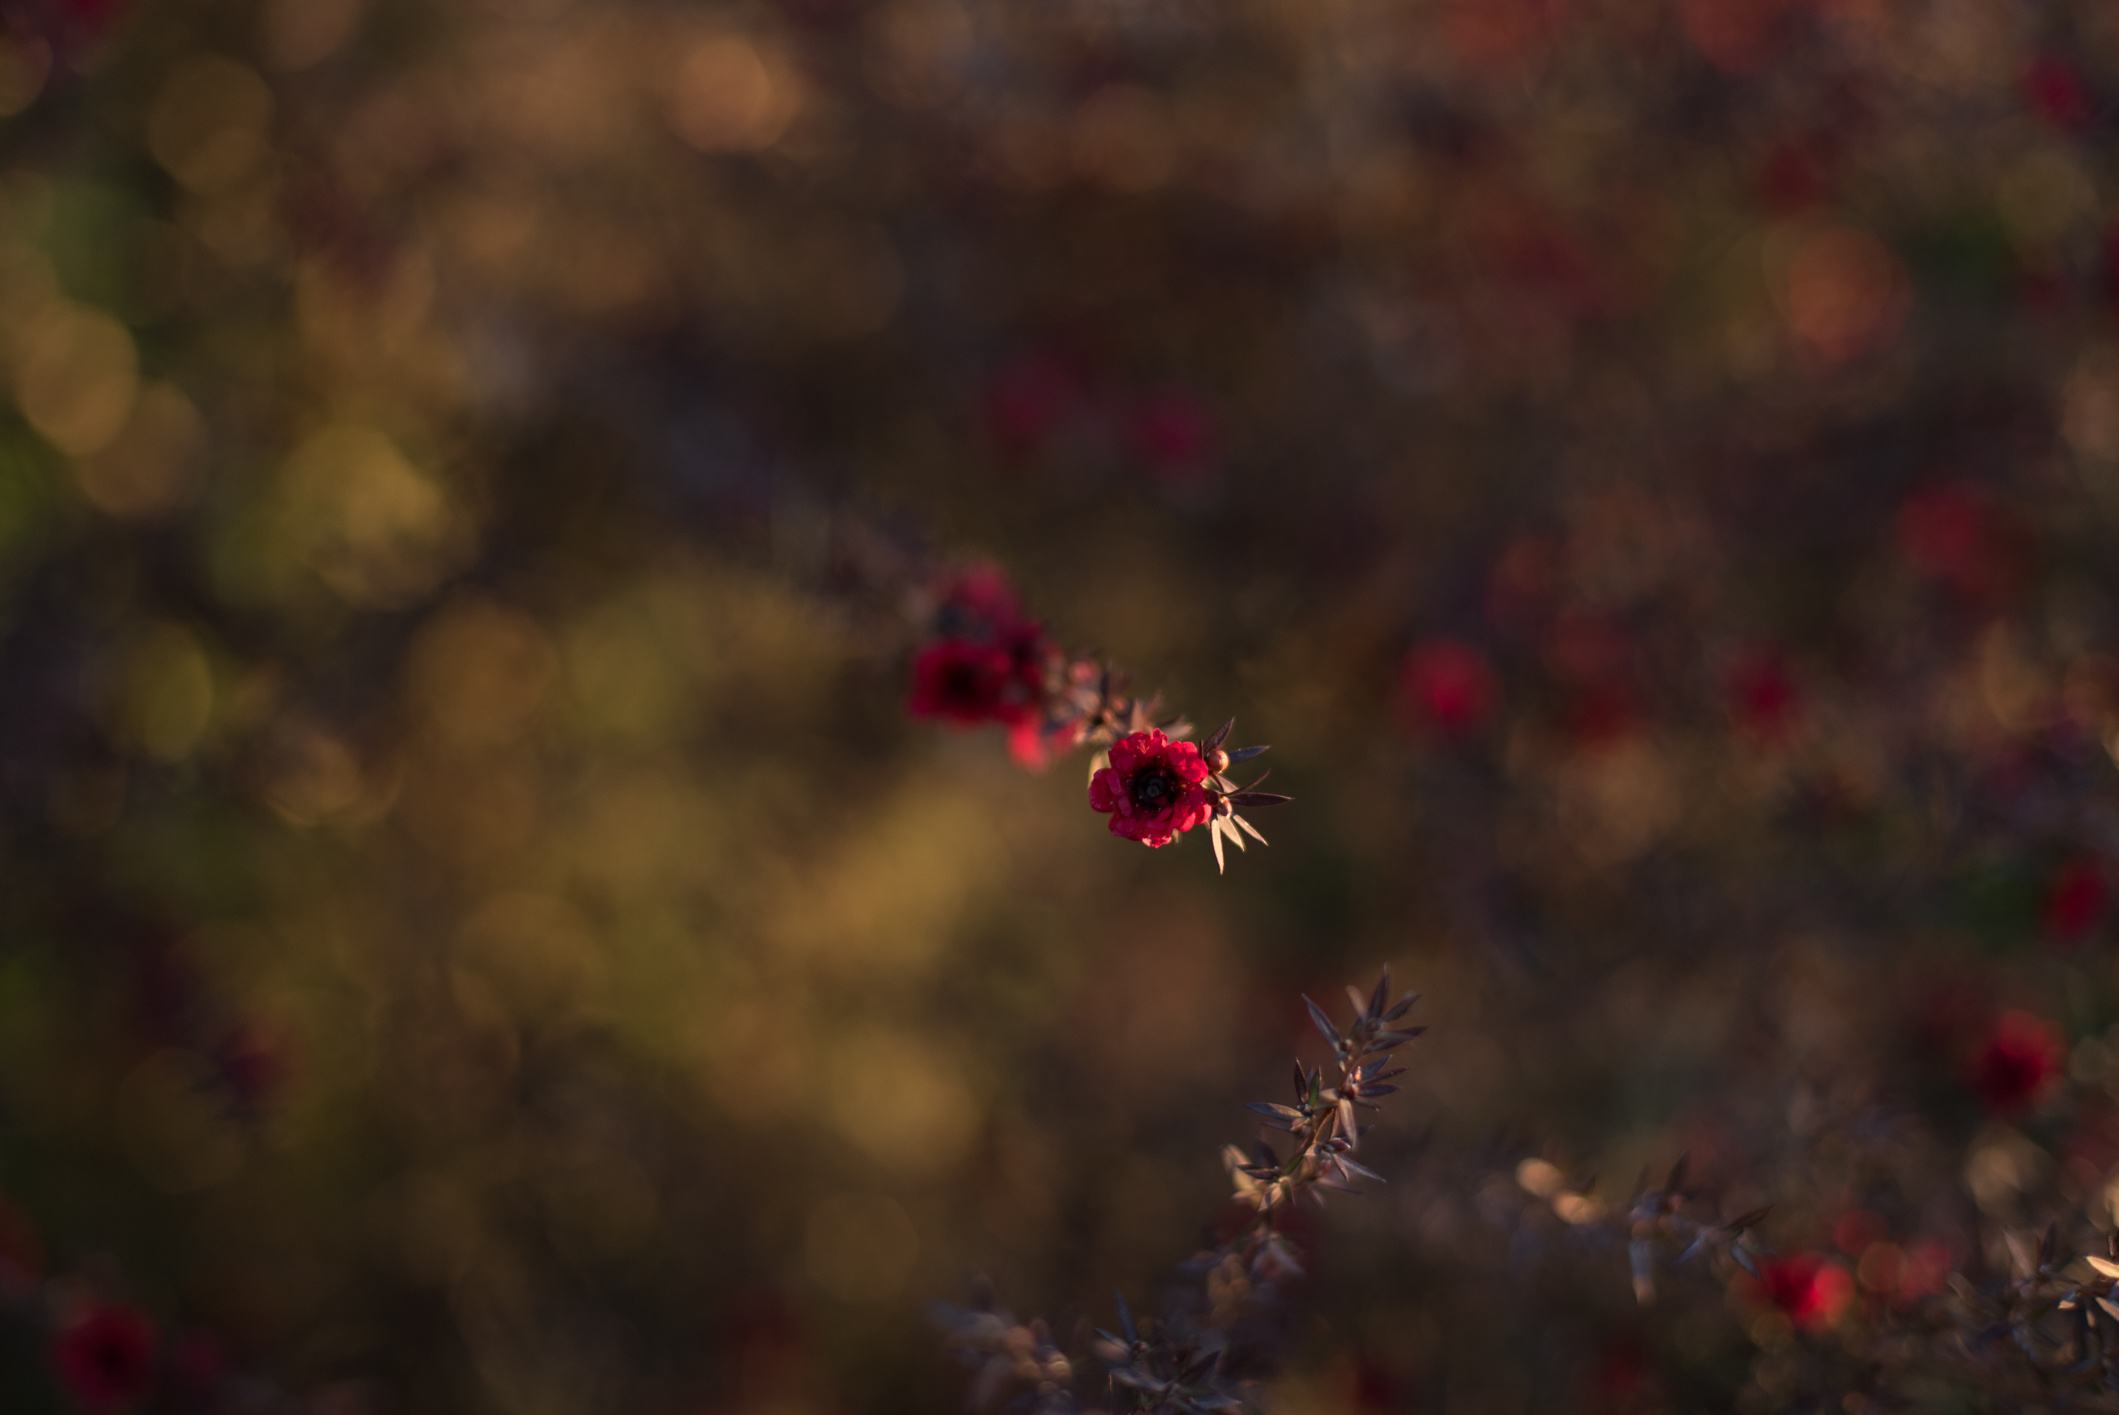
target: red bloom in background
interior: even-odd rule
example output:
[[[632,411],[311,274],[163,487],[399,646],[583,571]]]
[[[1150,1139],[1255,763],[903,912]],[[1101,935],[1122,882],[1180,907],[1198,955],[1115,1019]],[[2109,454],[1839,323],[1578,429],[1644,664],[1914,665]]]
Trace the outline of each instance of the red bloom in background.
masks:
[[[1816,1254],[1804,1253],[1771,1260],[1762,1265],[1759,1279],[1765,1298],[1801,1329],[1816,1330],[1831,1326],[1845,1308],[1853,1292],[1854,1281],[1845,1268]]]
[[[1465,737],[1484,725],[1493,713],[1499,694],[1497,678],[1484,655],[1474,648],[1452,639],[1436,638],[1414,646],[1406,656],[1399,674],[1398,696],[1401,717],[1408,727],[1433,729],[1448,737]]]
[[[1010,455],[1025,455],[1038,449],[1055,433],[1077,405],[1080,395],[1077,378],[1057,359],[1032,357],[1018,360],[999,372],[985,394],[985,417],[995,441]]]
[[[2049,883],[2041,911],[2044,932],[2053,941],[2065,943],[2077,943],[2102,920],[2110,900],[2110,885],[2099,863],[2093,859],[2075,858],[2062,864]]]
[[[146,1395],[153,1385],[156,1330],[147,1315],[131,1307],[95,1307],[59,1332],[53,1345],[53,1357],[63,1383],[77,1401],[92,1410],[110,1410],[134,1403]]]
[[[1896,527],[1898,542],[1908,562],[1924,576],[1951,586],[1961,597],[1974,602],[1989,599],[2010,589],[2020,575],[2007,527],[1994,505],[1977,489],[1960,483],[1932,487],[1911,497],[1898,509]]]
[[[945,638],[927,646],[915,660],[908,710],[917,717],[937,717],[964,727],[997,721],[1012,726],[1034,721],[1042,705],[1042,639],[1034,626],[1027,626],[1003,643],[984,643],[962,638]]]
[[[2053,55],[2041,55],[2032,62],[2022,77],[2022,91],[2027,103],[2046,121],[2064,132],[2075,132],[2087,127],[2094,116],[2094,107],[2080,73],[2073,65]]]
[[[1755,741],[1770,745],[1786,741],[1798,715],[1800,702],[1797,686],[1783,659],[1776,653],[1761,650],[1745,657],[1730,671],[1726,687],[1729,710],[1740,729]]]
[[[1214,446],[1213,428],[1207,410],[1195,399],[1179,391],[1165,391],[1146,398],[1133,408],[1127,420],[1126,436],[1133,453],[1155,473],[1167,480],[1186,481],[1200,479],[1209,468]]]
[[[2028,1107],[2060,1072],[2066,1048],[2049,1023],[2027,1012],[2013,1011],[2003,1014],[1974,1059],[1968,1077],[1969,1086],[1990,1111],[1998,1115],[2009,1115]]]
[[[1014,587],[1000,570],[990,565],[980,565],[960,571],[943,582],[939,596],[942,627],[948,633],[966,632],[999,637],[1020,627],[1020,607]]]
[[[1096,772],[1089,785],[1090,805],[1099,812],[1111,815],[1110,831],[1155,849],[1171,843],[1178,834],[1208,822],[1213,812],[1212,798],[1203,787],[1210,773],[1195,743],[1170,741],[1160,729],[1134,733],[1111,746],[1109,766]]]

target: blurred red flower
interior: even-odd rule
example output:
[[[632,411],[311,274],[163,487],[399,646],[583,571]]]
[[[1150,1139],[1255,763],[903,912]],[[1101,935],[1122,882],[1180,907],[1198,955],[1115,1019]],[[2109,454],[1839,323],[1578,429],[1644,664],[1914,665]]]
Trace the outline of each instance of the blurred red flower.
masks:
[[[1435,637],[1414,646],[1406,655],[1399,673],[1398,704],[1401,719],[1409,729],[1430,729],[1450,737],[1465,737],[1484,725],[1493,714],[1499,695],[1498,680],[1486,657],[1473,647],[1451,639]]]
[[[2048,884],[2041,912],[2044,932],[2053,941],[2065,943],[2078,942],[2102,920],[2110,900],[2110,885],[2100,864],[2093,859],[2079,857],[2063,862]]]
[[[2022,92],[2029,105],[2041,118],[2062,131],[2075,132],[2085,128],[2094,116],[2094,107],[2079,70],[2063,59],[2047,54],[2035,58],[2022,75]]]
[[[978,565],[956,572],[941,583],[939,595],[939,617],[946,633],[977,632],[996,636],[1018,626],[1020,611],[1018,595],[1005,574],[992,565]]]
[[[1035,626],[1024,626],[996,644],[949,637],[928,645],[916,658],[908,710],[916,717],[940,718],[963,727],[994,722],[1014,726],[1034,722],[1042,707],[1043,671],[1043,643]]]
[[[1150,729],[1119,740],[1110,750],[1111,765],[1096,772],[1089,786],[1090,805],[1099,812],[1111,815],[1110,831],[1155,849],[1170,843],[1181,833],[1206,823],[1213,813],[1212,798],[1203,788],[1210,772],[1195,743],[1170,741],[1160,729]]]
[[[1973,1060],[1968,1077],[1969,1087],[1995,1115],[2007,1115],[2028,1107],[2060,1072],[2066,1047],[2052,1025],[2025,1011],[2010,1011],[2000,1018]]]
[[[135,1308],[119,1306],[95,1306],[61,1330],[54,1341],[53,1358],[63,1383],[79,1403],[93,1410],[110,1410],[132,1404],[146,1395],[152,1387],[157,1336],[150,1318]]]
[[[1799,712],[1800,700],[1796,684],[1782,656],[1772,651],[1757,651],[1742,658],[1730,672],[1726,684],[1728,707],[1737,725],[1751,740],[1768,745],[1786,742]]]
[[[1010,455],[1025,455],[1041,447],[1075,408],[1080,398],[1079,382],[1061,362],[1044,356],[1019,360],[1001,370],[987,390],[984,401],[984,417],[995,442]]]
[[[1213,430],[1207,411],[1196,399],[1179,391],[1164,391],[1142,400],[1130,413],[1125,434],[1133,453],[1154,472],[1167,480],[1195,480],[1207,471],[1213,450]]]
[[[1833,1325],[1845,1308],[1854,1290],[1853,1279],[1843,1266],[1812,1253],[1798,1253],[1763,1263],[1759,1278],[1765,1298],[1801,1329],[1816,1330]]]
[[[1906,500],[1897,514],[1897,536],[1901,549],[1912,566],[1927,577],[1947,584],[1968,600],[1983,600],[2005,591],[2016,578],[2016,567],[2006,532],[1994,507],[1977,489],[1957,484],[1932,487]]]

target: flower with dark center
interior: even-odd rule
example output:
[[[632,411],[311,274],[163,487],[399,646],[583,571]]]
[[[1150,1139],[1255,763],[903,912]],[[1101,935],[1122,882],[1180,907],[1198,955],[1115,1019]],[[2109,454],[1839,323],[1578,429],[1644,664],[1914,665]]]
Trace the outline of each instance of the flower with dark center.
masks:
[[[60,1331],[53,1345],[53,1358],[65,1387],[81,1405],[96,1411],[115,1410],[135,1403],[148,1394],[154,1382],[155,1328],[146,1314],[129,1307],[95,1307]]]
[[[1012,725],[1035,715],[1041,708],[1042,680],[1042,643],[1033,626],[1027,634],[1013,635],[1007,643],[986,643],[960,638],[945,638],[930,645],[916,658],[908,710],[915,716],[940,718],[965,727],[994,721]]]
[[[2031,1107],[2065,1069],[2066,1047],[2056,1030],[2045,1021],[2027,1012],[2013,1011],[2003,1015],[1973,1059],[1968,1079],[1969,1086],[1992,1113],[2006,1117]]]
[[[1177,835],[1209,821],[1214,811],[1214,796],[1204,787],[1211,773],[1196,744],[1170,741],[1160,729],[1148,729],[1120,739],[1110,750],[1110,765],[1096,772],[1089,786],[1090,803],[1095,810],[1111,815],[1111,832],[1156,848],[1171,843]]]

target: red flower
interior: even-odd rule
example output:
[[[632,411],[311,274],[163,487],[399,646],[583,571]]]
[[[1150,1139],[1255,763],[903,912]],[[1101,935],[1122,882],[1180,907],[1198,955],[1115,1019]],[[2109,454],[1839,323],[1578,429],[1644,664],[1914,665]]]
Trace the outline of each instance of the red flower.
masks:
[[[2088,126],[2095,116],[2095,107],[2078,69],[2054,55],[2042,55],[2033,61],[2022,76],[2022,92],[2029,105],[2048,123],[2064,132],[2077,132]]]
[[[2064,1046],[2050,1024],[2027,1012],[2013,1011],[2003,1015],[1973,1061],[1967,1082],[1983,1103],[1997,1115],[2010,1114],[2031,1105],[2061,1069]]]
[[[937,717],[965,726],[997,721],[1013,727],[1035,722],[1043,709],[1043,681],[1044,639],[1035,624],[1013,628],[1001,642],[982,642],[961,638],[944,638],[931,644],[916,658],[908,710],[916,717]]]
[[[1731,671],[1725,684],[1730,711],[1741,731],[1762,745],[1775,745],[1786,742],[1800,713],[1800,692],[1783,658],[1768,649],[1747,654]]]
[[[990,565],[979,565],[959,571],[942,584],[939,596],[942,628],[945,633],[983,631],[997,636],[1018,627],[1020,610],[1014,587],[1000,570]]]
[[[146,1395],[153,1384],[156,1331],[147,1315],[131,1307],[95,1307],[62,1330],[54,1340],[53,1357],[64,1385],[79,1403],[93,1410],[109,1410],[131,1404]]]
[[[1431,639],[1409,650],[1400,672],[1399,691],[1401,715],[1410,726],[1428,726],[1449,737],[1464,737],[1484,725],[1494,710],[1499,692],[1497,678],[1484,656],[1476,649],[1451,639]]]
[[[1172,481],[1199,480],[1208,469],[1214,449],[1214,431],[1205,408],[1182,392],[1166,391],[1145,399],[1131,411],[1125,433],[1135,455],[1159,476]]]
[[[1172,842],[1178,834],[1208,822],[1213,812],[1213,799],[1203,787],[1210,773],[1195,743],[1170,741],[1161,730],[1152,729],[1120,739],[1110,750],[1110,766],[1096,772],[1089,785],[1090,803],[1095,810],[1112,815],[1110,831],[1156,849]]]
[[[2079,942],[2102,918],[2110,899],[2110,886],[2099,864],[2094,859],[2076,858],[2063,864],[2049,883],[2043,904],[2042,919],[2044,930],[2049,938],[2065,943]]]
[[[1828,1327],[1837,1320],[1852,1294],[1854,1283],[1846,1269],[1815,1254],[1801,1253],[1770,1261],[1761,1267],[1760,1282],[1766,1299],[1798,1326],[1809,1331]]]

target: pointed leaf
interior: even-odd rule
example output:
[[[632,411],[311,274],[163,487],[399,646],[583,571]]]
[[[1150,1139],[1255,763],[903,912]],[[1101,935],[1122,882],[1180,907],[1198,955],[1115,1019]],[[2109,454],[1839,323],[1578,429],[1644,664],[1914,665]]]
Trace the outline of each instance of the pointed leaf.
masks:
[[[1380,1020],[1389,1001],[1390,983],[1390,972],[1389,965],[1385,964],[1375,985],[1364,1011],[1369,1016]]]
[[[1211,821],[1210,837],[1218,874],[1225,874],[1225,858],[1223,842],[1223,819],[1216,818]]]
[[[1231,750],[1229,754],[1232,764],[1240,763],[1254,758],[1270,750],[1270,745],[1260,745]]]
[[[1421,994],[1409,990],[1404,996],[1384,1017],[1385,1022],[1391,1022],[1396,1020],[1420,1001]]]
[[[1268,843],[1261,833],[1239,814],[1231,817],[1235,824],[1263,845]]]
[[[1238,808],[1253,808],[1271,806],[1288,803],[1295,799],[1290,796],[1245,790],[1231,794],[1228,798]]]
[[[1233,728],[1235,718],[1231,717],[1226,721],[1207,738],[1199,744],[1200,755],[1206,756],[1222,746]]]
[[[1331,1022],[1327,1014],[1305,995],[1302,999],[1316,1028],[1337,1052],[1341,1044],[1341,1038],[1337,1029]]]
[[[1139,1341],[1133,1317],[1122,1291],[1115,1293],[1122,1328],[1129,1343]]]
[[[1254,1102],[1245,1104],[1247,1109],[1264,1116],[1290,1120],[1299,1120],[1303,1118],[1303,1112],[1294,1108],[1273,1103]]]
[[[2105,1277],[2119,1279],[2119,1263],[2093,1255],[2086,1255],[2085,1260],[2096,1272]]]

